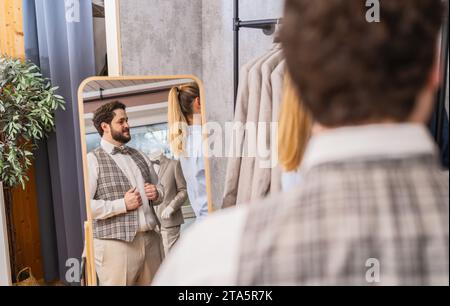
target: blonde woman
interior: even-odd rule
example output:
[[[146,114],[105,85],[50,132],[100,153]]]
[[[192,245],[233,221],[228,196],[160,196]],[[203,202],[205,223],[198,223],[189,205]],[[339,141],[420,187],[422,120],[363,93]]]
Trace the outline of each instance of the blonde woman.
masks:
[[[280,164],[283,171],[281,178],[282,191],[287,192],[299,185],[301,180],[300,166],[308,143],[312,133],[313,125],[313,121],[309,112],[305,108],[296,89],[293,84],[289,74],[285,75],[284,96],[280,113],[278,136],[278,155]]]
[[[202,151],[202,136],[201,105],[199,88],[196,82],[172,88],[169,94],[168,119],[169,127],[169,138],[171,150],[175,156],[180,158],[181,167],[186,181],[189,200],[194,211],[198,222],[207,216],[208,212],[204,158]]]

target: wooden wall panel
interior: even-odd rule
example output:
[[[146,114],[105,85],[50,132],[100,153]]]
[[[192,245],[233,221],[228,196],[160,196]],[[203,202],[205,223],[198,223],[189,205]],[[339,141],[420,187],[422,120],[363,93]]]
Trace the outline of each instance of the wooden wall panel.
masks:
[[[5,54],[20,58],[25,58],[24,37],[23,30],[22,7],[22,0],[0,0],[0,54]]]
[[[12,189],[12,211],[15,233],[15,254],[16,272],[21,269],[28,266],[32,268],[32,272],[37,279],[43,279],[43,269],[41,253],[41,246],[39,226],[39,214],[38,210],[35,175],[34,167],[32,166],[28,172],[30,180],[26,185],[25,191],[20,187]]]

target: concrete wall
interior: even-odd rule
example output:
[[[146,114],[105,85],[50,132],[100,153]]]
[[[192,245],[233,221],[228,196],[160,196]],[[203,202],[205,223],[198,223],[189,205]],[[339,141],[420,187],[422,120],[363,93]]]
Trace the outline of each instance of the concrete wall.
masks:
[[[195,74],[203,80],[205,85],[207,116],[208,120],[222,123],[233,120],[233,32],[232,28],[233,10],[233,0],[120,0],[120,18],[123,70],[123,75],[154,74]],[[240,20],[277,18],[282,16],[284,0],[240,0]],[[243,64],[255,57],[265,53],[271,46],[274,37],[265,36],[261,30],[241,29],[240,48],[240,63]],[[220,207],[224,184],[226,162],[225,158],[212,158],[211,163],[213,186],[213,200],[216,207]]]
[[[121,34],[123,74],[127,75],[184,74],[188,73],[197,75],[201,78],[202,66],[202,25],[201,14],[202,0],[120,0],[120,30]]]

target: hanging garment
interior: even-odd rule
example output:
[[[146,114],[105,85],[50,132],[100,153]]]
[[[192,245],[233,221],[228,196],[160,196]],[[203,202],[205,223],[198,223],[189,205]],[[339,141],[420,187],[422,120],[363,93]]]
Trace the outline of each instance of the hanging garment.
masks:
[[[225,185],[222,208],[224,208],[236,205],[237,196],[240,176],[241,158],[243,151],[243,147],[245,135],[245,128],[244,126],[247,120],[249,93],[249,73],[251,69],[262,61],[264,61],[278,51],[276,48],[272,48],[269,52],[259,57],[254,59],[242,67],[240,73],[240,80],[238,90],[234,122],[241,125],[241,127],[237,129],[235,141],[231,146],[232,150],[228,161],[225,181]],[[234,151],[236,147],[237,152]]]
[[[267,196],[270,190],[271,178],[271,170],[274,163],[272,161],[273,156],[271,151],[273,147],[277,145],[272,139],[272,132],[271,127],[273,108],[273,86],[271,76],[278,65],[280,65],[284,57],[283,52],[278,52],[268,59],[262,66],[261,72],[262,72],[261,96],[257,130],[257,153],[255,161],[253,176],[251,199],[253,201]]]
[[[164,198],[162,203],[155,208],[156,213],[161,223],[161,233],[164,250],[166,256],[178,240],[180,236],[181,225],[184,221],[182,210],[182,206],[186,201],[188,197],[187,190],[186,181],[183,174],[180,161],[178,161],[167,158],[164,154],[162,154],[154,159],[155,163],[152,165],[158,169],[158,174],[159,182],[164,188]],[[167,210],[172,211],[169,217],[165,216]]]
[[[167,158],[165,155],[162,154],[154,159],[159,164],[153,164],[154,167],[159,167],[158,176],[159,182],[164,188],[164,198],[161,204],[155,207],[155,209],[157,216],[160,221],[162,228],[169,228],[178,226],[184,224],[184,220],[181,208],[188,198],[187,192],[186,181],[181,168],[181,162]],[[174,210],[168,219],[164,219],[161,217],[163,212],[167,207],[171,207]]]
[[[272,103],[273,107],[272,114],[272,121],[279,123],[280,110],[283,98],[284,86],[285,86],[284,82],[286,71],[286,63],[284,59],[277,67],[273,72],[271,76],[272,86]],[[275,139],[272,143],[272,148],[275,150],[277,163],[275,167],[272,170],[271,174],[270,193],[272,194],[280,192],[282,189],[281,176],[282,170],[280,165],[278,161],[278,133]]]
[[[237,205],[251,201],[253,177],[255,163],[257,136],[256,126],[259,121],[259,114],[261,98],[262,80],[262,68],[265,62],[270,60],[273,56],[278,56],[278,53],[282,53],[281,45],[277,44],[273,47],[278,50],[278,51],[268,58],[267,60],[261,61],[252,67],[249,74],[249,96],[247,120],[248,127],[247,127],[244,140],[244,145],[243,156],[241,162],[240,174],[237,197]]]
[[[248,74],[251,68],[261,58],[255,58],[255,59],[246,64],[241,68],[240,73],[239,83],[236,104],[236,108],[234,118],[234,122],[238,124],[242,124],[242,126],[238,127],[236,133],[236,137],[230,147],[231,149],[227,165],[225,184],[222,207],[225,208],[236,205],[236,198],[239,179],[239,174],[241,159],[242,148],[245,132],[243,124],[246,122],[249,92],[248,87]]]

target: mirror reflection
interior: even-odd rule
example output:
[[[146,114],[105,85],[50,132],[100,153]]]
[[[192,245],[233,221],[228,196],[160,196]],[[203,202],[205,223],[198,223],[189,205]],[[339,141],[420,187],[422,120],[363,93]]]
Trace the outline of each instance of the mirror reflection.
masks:
[[[92,218],[93,252],[96,273],[99,285],[149,285],[162,262],[187,228],[208,215],[204,156],[202,152],[202,125],[200,92],[198,84],[191,79],[120,79],[122,80],[103,78],[88,82],[83,89],[84,125],[87,156],[87,174],[89,199],[88,212]]]

